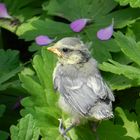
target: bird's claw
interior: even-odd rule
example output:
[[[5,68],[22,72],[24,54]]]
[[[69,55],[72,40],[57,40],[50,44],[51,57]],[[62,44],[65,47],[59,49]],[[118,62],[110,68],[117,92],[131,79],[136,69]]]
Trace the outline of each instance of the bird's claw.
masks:
[[[58,119],[59,121],[59,131],[61,135],[66,139],[64,140],[71,140],[66,134],[66,133],[62,119]]]
[[[59,121],[59,131],[62,136],[65,131],[64,125],[62,119],[58,119]]]

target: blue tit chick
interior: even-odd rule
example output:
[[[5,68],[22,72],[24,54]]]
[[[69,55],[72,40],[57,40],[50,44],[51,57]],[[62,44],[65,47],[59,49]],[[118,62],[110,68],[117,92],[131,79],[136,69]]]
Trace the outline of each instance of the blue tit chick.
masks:
[[[84,118],[89,120],[91,119],[97,121],[109,119],[113,117],[112,107],[112,103],[115,99],[113,93],[104,81],[97,67],[97,61],[93,58],[91,56],[89,51],[88,50],[88,46],[83,43],[79,38],[71,37],[66,37],[55,43],[54,46],[48,48],[48,50],[58,55],[58,62],[54,70],[53,77],[54,88],[60,93],[59,104],[59,105],[62,109],[63,110],[68,113],[73,117],[73,121],[71,126],[63,131],[63,134],[65,134],[73,127],[80,122],[80,120]]]

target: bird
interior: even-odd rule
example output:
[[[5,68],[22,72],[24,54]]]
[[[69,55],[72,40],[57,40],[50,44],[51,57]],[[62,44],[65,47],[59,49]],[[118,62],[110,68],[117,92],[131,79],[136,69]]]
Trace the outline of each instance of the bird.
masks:
[[[84,119],[89,120],[97,121],[106,120],[112,118],[113,116],[112,102],[116,100],[113,93],[102,77],[100,72],[98,68],[98,64],[97,62],[92,56],[89,50],[88,49],[88,45],[83,42],[80,38],[74,37],[65,37],[58,41],[52,46],[47,48],[49,52],[50,51],[57,55],[58,59],[58,61],[55,68],[54,67],[53,77],[53,81],[54,89],[58,91],[60,95],[58,103],[61,109],[72,117],[72,122],[70,126],[64,130],[62,122],[62,120],[59,120],[61,124],[60,125],[60,130],[62,135],[66,136],[66,133],[70,130],[75,126],[80,124],[80,120]]]

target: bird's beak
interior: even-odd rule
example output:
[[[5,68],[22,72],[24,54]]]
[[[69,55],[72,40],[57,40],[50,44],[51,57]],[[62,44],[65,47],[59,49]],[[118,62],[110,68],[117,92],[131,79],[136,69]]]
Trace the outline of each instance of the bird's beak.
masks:
[[[48,47],[47,50],[52,52],[56,54],[60,57],[62,56],[62,54],[58,49],[53,46],[52,47]]]

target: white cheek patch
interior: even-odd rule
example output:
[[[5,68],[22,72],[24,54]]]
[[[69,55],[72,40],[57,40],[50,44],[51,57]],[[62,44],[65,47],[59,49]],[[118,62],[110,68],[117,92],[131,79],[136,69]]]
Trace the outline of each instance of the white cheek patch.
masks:
[[[69,57],[68,62],[71,64],[78,63],[81,59],[81,55],[73,54]]]

